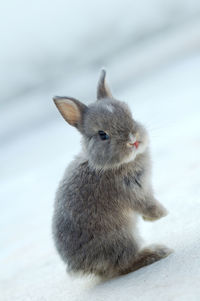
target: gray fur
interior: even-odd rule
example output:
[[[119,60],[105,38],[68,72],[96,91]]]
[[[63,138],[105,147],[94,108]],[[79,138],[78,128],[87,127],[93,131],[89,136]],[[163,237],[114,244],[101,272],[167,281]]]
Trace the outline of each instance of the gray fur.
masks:
[[[110,277],[127,273],[165,257],[172,252],[169,248],[156,246],[140,250],[140,240],[137,230],[137,217],[139,213],[147,220],[156,220],[166,215],[167,211],[154,197],[151,185],[151,168],[148,144],[148,136],[144,127],[133,119],[130,110],[126,104],[113,98],[108,98],[105,94],[107,88],[102,86],[105,82],[105,73],[103,79],[101,74],[97,95],[106,97],[91,104],[87,107],[78,102],[78,106],[81,116],[78,124],[73,124],[82,132],[82,151],[67,168],[57,191],[53,220],[53,235],[56,247],[61,257],[68,267],[68,271],[81,272],[87,274],[91,273],[102,276]],[[130,139],[130,132],[140,142],[138,149],[128,146],[127,143]],[[109,139],[102,141],[98,134],[99,129],[109,134]]]

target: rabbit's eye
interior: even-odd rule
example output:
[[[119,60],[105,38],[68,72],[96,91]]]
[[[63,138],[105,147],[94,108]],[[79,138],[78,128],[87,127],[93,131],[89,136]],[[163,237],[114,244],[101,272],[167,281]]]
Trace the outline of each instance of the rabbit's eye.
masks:
[[[99,131],[98,133],[102,141],[103,140],[108,140],[109,138],[108,134],[103,131]]]

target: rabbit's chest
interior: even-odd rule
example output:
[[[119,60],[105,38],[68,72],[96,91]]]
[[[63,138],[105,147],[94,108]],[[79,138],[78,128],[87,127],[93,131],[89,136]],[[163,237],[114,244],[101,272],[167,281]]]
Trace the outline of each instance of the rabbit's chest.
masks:
[[[139,190],[143,189],[143,173],[142,171],[138,171],[136,172],[127,174],[122,177],[122,183],[123,187],[127,190]]]

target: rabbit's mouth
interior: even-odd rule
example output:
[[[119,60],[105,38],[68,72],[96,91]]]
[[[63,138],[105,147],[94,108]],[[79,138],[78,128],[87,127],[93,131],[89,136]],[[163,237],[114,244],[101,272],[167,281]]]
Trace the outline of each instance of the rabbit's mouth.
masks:
[[[141,141],[139,141],[139,135],[138,133],[134,134],[130,133],[129,136],[129,142],[128,140],[127,145],[128,147],[137,149],[138,148]]]
[[[147,144],[147,142],[145,141],[137,140],[133,143],[129,143],[131,142],[127,143],[127,145],[129,150],[127,156],[124,158],[123,163],[128,163],[134,160],[135,160],[135,159],[137,155],[142,153],[146,150]]]
[[[135,141],[134,143],[127,143],[131,146],[133,146],[137,149],[139,146],[139,141]]]
[[[130,142],[127,143],[127,146],[131,148],[138,149],[138,148],[142,142],[143,141],[139,141],[137,139],[134,143]]]

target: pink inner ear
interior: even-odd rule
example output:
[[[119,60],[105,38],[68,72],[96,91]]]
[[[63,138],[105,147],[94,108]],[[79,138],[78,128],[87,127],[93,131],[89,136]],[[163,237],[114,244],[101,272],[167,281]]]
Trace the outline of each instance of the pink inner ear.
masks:
[[[59,100],[55,101],[57,107],[63,117],[70,125],[74,125],[77,124],[81,117],[80,112],[78,106],[72,101],[67,99],[65,100]]]

